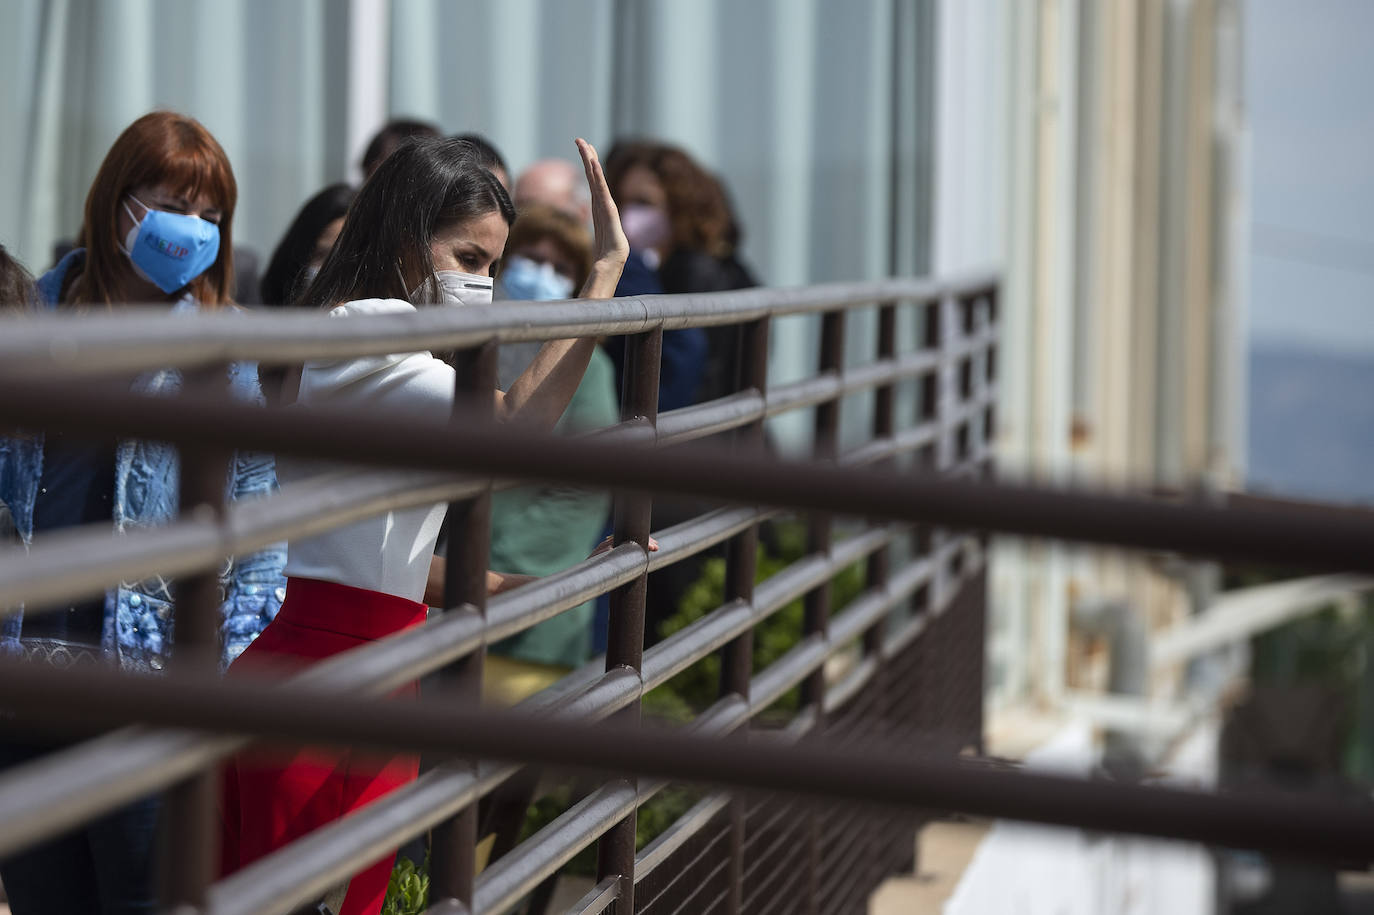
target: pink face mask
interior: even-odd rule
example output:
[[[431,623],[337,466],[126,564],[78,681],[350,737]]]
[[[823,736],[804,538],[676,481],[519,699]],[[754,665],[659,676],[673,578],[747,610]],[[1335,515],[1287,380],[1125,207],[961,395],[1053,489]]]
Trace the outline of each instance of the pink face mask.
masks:
[[[671,237],[670,225],[666,214],[662,209],[644,204],[629,204],[620,210],[621,223],[627,239],[632,249],[643,251],[657,250],[665,246]]]

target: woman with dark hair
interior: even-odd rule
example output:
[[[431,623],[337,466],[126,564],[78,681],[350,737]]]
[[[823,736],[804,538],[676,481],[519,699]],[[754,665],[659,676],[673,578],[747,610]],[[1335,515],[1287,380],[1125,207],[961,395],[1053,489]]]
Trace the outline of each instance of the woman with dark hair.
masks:
[[[262,278],[260,286],[262,301],[266,306],[288,306],[314,278],[341,231],[345,215],[356,194],[355,188],[339,182],[324,188],[304,204],[278,245]]]
[[[129,303],[164,305],[173,313],[230,308],[232,225],[237,193],[233,172],[221,146],[199,121],[169,112],[155,112],[137,119],[117,138],[100,166],[88,195],[77,247],[36,282],[37,309],[114,309]],[[166,523],[178,512],[179,464],[176,448],[161,442],[125,440],[102,446],[50,433],[0,438],[0,500],[7,504],[20,537],[27,545],[71,526],[104,524],[117,531]],[[158,803],[148,798],[0,864],[0,872],[15,915],[76,912],[109,913],[153,912],[155,903],[151,861]],[[95,599],[7,616],[0,624],[0,648],[56,665],[107,664],[142,672],[162,670],[173,641],[172,585],[161,577],[119,584]],[[284,597],[284,549],[277,547],[233,559],[222,572],[223,663],[228,663],[261,631]],[[236,500],[264,496],[276,486],[271,457],[238,452],[230,464],[226,491]],[[262,399],[255,365],[235,363],[220,380],[235,397],[254,403]],[[131,385],[141,394],[168,395],[181,389],[183,374],[171,369],[143,373]],[[54,743],[7,744],[2,748],[9,764],[31,759],[57,748]]]
[[[371,176],[385,159],[401,145],[410,139],[418,137],[440,137],[441,133],[439,127],[431,122],[408,118],[399,118],[388,121],[374,134],[365,150],[360,164],[365,180]]]
[[[301,303],[345,320],[355,315],[413,315],[419,306],[490,303],[494,270],[500,261],[515,214],[504,188],[461,140],[411,140],[389,156],[359,192],[339,237]],[[436,604],[443,587],[443,566],[432,557],[447,506],[438,504],[396,510],[289,544],[287,596],[279,615],[229,672],[290,670],[424,621],[427,595]],[[257,753],[236,758],[227,771],[224,867],[236,869],[416,777],[415,757],[382,758],[310,749],[291,757]],[[379,410],[445,424],[452,414],[456,371],[428,351],[359,359],[307,362],[284,393],[298,404]],[[594,338],[546,342],[525,372],[494,399],[497,420],[533,422],[550,428],[563,413],[593,355]],[[578,140],[594,203],[595,242],[592,267],[580,293],[587,298],[610,298],[628,249],[594,149]],[[383,900],[394,853],[356,876],[349,883],[340,915],[376,914]],[[326,464],[282,459],[281,473],[285,486],[329,468]],[[528,577],[487,573],[492,593],[524,582]]]
[[[456,135],[452,138],[471,144],[474,153],[479,163],[485,168],[492,172],[503,187],[510,193],[510,172],[505,158],[491,141],[482,135],[474,132],[469,132]]]

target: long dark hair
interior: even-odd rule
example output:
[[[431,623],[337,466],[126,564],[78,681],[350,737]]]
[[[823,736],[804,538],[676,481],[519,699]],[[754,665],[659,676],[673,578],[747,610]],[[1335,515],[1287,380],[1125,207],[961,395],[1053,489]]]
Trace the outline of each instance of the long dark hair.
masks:
[[[410,140],[388,156],[360,190],[348,214],[339,237],[316,278],[297,303],[304,307],[325,308],[363,298],[390,298],[409,300],[411,291],[429,280],[435,272],[429,247],[435,235],[456,223],[493,212],[499,212],[509,226],[514,221],[515,210],[504,188],[480,162],[470,143],[458,140],[421,138]]]
[[[309,263],[321,234],[326,227],[335,220],[345,216],[357,192],[349,184],[339,183],[324,188],[305,203],[279,243],[262,278],[260,288],[262,303],[269,306],[286,306],[301,290],[302,273]]]

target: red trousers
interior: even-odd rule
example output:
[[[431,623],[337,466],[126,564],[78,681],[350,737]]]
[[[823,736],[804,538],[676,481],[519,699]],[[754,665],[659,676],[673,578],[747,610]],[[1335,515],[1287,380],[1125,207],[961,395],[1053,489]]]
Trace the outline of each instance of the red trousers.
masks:
[[[253,749],[237,755],[225,766],[223,794],[224,818],[222,872],[228,874],[417,778],[419,757],[367,754],[320,748],[294,750]],[[394,596],[318,580],[290,578],[279,615],[231,666],[227,675],[289,675],[316,661],[425,621],[426,605]],[[395,852],[352,877],[340,915],[375,915],[380,911],[395,858]],[[413,685],[398,691],[397,695],[415,695]]]

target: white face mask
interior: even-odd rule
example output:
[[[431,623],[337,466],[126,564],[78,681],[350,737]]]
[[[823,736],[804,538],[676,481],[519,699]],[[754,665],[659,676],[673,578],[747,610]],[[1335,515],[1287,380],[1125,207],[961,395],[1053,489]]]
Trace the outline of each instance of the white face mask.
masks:
[[[434,277],[438,285],[441,303],[449,305],[477,305],[490,304],[493,300],[493,279],[488,276],[482,276],[456,271],[437,271]]]

